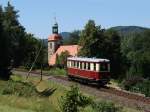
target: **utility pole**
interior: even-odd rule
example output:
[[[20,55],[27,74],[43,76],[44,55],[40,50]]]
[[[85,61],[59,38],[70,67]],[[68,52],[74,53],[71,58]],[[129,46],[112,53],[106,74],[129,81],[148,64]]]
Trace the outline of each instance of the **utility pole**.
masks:
[[[41,74],[40,81],[44,80],[43,79],[43,64],[44,58],[43,60],[44,56],[43,55],[43,58],[41,60],[41,72],[40,76]],[[44,40],[42,40],[42,46],[44,46]]]
[[[40,76],[41,74],[40,81],[44,80],[43,79],[43,71],[42,73],[43,68],[43,64],[41,62],[41,71]]]

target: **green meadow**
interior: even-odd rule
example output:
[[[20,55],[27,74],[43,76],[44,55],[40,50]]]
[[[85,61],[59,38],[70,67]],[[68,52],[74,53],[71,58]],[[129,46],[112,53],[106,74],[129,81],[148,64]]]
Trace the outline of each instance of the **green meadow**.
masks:
[[[70,87],[64,86],[60,84],[56,83],[52,81],[46,80],[40,81],[40,78],[36,77],[29,77],[29,79],[27,81],[24,77],[17,75],[13,75],[12,77],[11,75],[11,80],[7,81],[0,80],[0,112],[43,112],[61,112],[60,107],[60,103],[59,101],[62,96],[64,96],[67,91],[70,90]],[[95,112],[91,106],[92,105],[89,105],[84,108],[80,109],[81,112]],[[123,108],[123,112],[140,112],[140,111],[128,108]],[[82,93],[89,97],[93,98],[93,100],[95,100],[94,96],[86,95],[88,94]]]

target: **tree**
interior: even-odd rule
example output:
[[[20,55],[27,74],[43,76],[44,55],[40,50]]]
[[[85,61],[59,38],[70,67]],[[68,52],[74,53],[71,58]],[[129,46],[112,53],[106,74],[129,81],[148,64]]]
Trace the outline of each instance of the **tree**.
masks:
[[[26,67],[26,68],[30,68],[34,61],[37,54],[38,54],[38,53],[40,49],[40,53],[38,57],[38,58],[35,63],[34,68],[40,68],[42,63],[44,66],[46,62],[47,64],[47,60],[45,60],[45,56],[47,58],[46,54],[46,50],[47,50],[45,46],[42,41],[43,40],[40,40],[36,38],[35,38],[33,34],[26,34],[24,43],[26,44],[24,46],[25,52],[24,56],[25,54],[23,61],[22,59],[22,64],[20,64]]]
[[[105,30],[100,28],[100,26],[96,26],[94,21],[93,20],[89,20],[84,29],[81,33],[81,36],[79,41],[79,45],[82,46],[81,50],[79,51],[79,55],[86,57],[106,58],[109,59],[110,59],[111,67],[111,73],[113,78],[118,78],[121,71],[121,60],[120,43],[120,37],[117,32],[116,32],[113,30]]]
[[[128,75],[134,76],[138,76],[137,75],[141,77],[150,78],[149,74],[150,64],[150,37],[149,39],[150,35],[150,30],[145,31],[144,33],[138,34],[130,38],[125,38],[122,43],[122,53],[128,60],[129,64],[128,71]]]
[[[0,7],[0,77],[2,78],[6,78],[7,80],[10,74],[8,68],[10,65],[11,59],[9,54],[10,52],[10,48],[8,46],[11,44],[10,39],[9,37],[6,37],[7,32],[6,34],[4,26],[3,24],[5,23],[3,23],[4,19],[4,12],[1,6]]]
[[[19,14],[18,16],[18,11],[8,2],[7,6],[3,9],[0,5],[0,77],[7,78],[8,80],[10,73],[9,74],[10,69],[10,65],[12,67],[17,67],[22,65],[26,66],[30,65],[33,61],[35,57],[37,52],[39,49],[41,45],[41,40],[36,39],[34,36],[34,35],[26,33],[25,29],[20,23],[18,20]],[[45,53],[45,49],[44,51],[45,45],[41,51],[39,58],[38,56],[38,60],[36,63],[37,66],[41,66],[42,65],[38,63],[41,63],[44,55]]]
[[[82,46],[82,47],[79,52],[79,55],[87,57],[99,57],[100,55],[102,56],[104,55],[102,54],[101,50],[102,47],[100,47],[104,45],[98,43],[102,43],[104,39],[103,36],[103,30],[99,27],[101,26],[96,26],[94,21],[93,20],[89,20],[87,24],[86,24],[84,29],[81,33],[80,39],[79,41],[79,45]],[[97,53],[99,52],[101,52],[101,53],[101,54]]]
[[[66,68],[67,58],[69,56],[69,52],[68,51],[64,51],[63,53],[62,51],[60,55],[57,55],[56,64],[57,66],[65,68],[64,67]]]
[[[20,65],[24,57],[25,51],[24,47],[25,43],[25,30],[23,26],[22,27],[18,20],[19,14],[18,16],[18,11],[14,9],[14,8],[8,1],[8,5],[5,7],[4,14],[4,19],[3,23],[6,34],[5,37],[9,38],[10,44],[8,45],[10,49],[10,53],[9,55],[11,56],[11,60],[15,61],[14,62],[14,64],[12,65],[16,66]]]
[[[60,108],[62,112],[79,112],[79,107],[82,107],[83,108],[88,105],[91,104],[92,100],[91,98],[87,97],[81,93],[80,92],[78,87],[76,86],[71,86],[71,90],[67,91],[65,95],[61,97],[60,102]]]
[[[110,30],[106,30],[104,36],[105,34],[104,47],[102,51],[105,53],[105,57],[109,59],[110,59],[111,64],[110,65],[112,76],[114,78],[118,78],[122,77],[120,75],[122,70],[121,66],[122,68],[122,62],[121,47],[121,38],[116,31],[115,31],[111,29]]]

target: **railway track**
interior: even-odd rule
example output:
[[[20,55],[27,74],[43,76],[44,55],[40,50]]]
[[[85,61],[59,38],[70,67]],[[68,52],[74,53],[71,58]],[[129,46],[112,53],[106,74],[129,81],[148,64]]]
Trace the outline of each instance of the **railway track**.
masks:
[[[90,88],[96,90],[94,91],[99,91],[110,94],[121,97],[131,100],[136,101],[134,102],[139,102],[139,103],[147,106],[149,111],[150,107],[150,99],[149,97],[145,97],[137,94],[122,90],[118,90],[114,88],[110,87],[105,87],[97,88],[96,86],[87,84],[88,85],[82,84],[81,83],[79,84],[83,87],[81,88],[88,87],[89,90]],[[67,77],[57,76],[51,76],[54,78],[58,80],[63,82],[63,81],[68,82],[70,82]],[[27,71],[25,70],[19,69],[15,69],[13,70],[27,73]],[[29,73],[33,74],[38,75],[40,74],[40,73],[36,71],[33,71]],[[46,73],[43,73],[43,76],[50,76]]]
[[[114,88],[105,86],[100,88],[96,87],[95,85],[91,85],[87,84],[88,85],[83,84],[82,85],[96,88],[98,91],[101,91],[113,94],[119,96],[134,100],[142,102],[148,104],[150,104],[150,98],[139,95],[135,93],[130,92],[122,90],[118,90]],[[67,77],[61,77],[57,76],[59,77],[54,77],[57,78],[64,80],[67,80],[68,81]]]

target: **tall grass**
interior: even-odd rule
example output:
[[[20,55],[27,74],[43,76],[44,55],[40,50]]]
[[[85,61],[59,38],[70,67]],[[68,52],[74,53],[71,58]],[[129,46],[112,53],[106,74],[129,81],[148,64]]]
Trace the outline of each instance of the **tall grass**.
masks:
[[[3,112],[4,109],[4,111],[8,109],[8,110],[11,109],[15,111],[13,112],[58,112],[56,108],[54,108],[50,101],[48,96],[44,97],[43,98],[43,93],[45,94],[44,92],[40,92],[40,94],[36,89],[35,85],[32,85],[34,84],[30,82],[26,82],[20,77],[15,76],[12,78],[16,80],[14,81],[15,80],[3,81],[0,80],[0,94],[1,92],[0,99],[0,106],[5,105],[7,106],[4,108],[0,108]],[[46,91],[46,94],[49,92],[50,91]],[[46,85],[48,87],[43,87],[46,88],[50,88]],[[40,84],[39,85],[40,87]]]
[[[36,90],[34,85],[31,83],[19,82],[21,81],[17,82],[12,80],[9,80],[3,88],[1,88],[1,94],[4,95],[11,95],[22,96],[26,97],[37,96],[38,94]]]
[[[53,68],[49,70],[48,73],[50,75],[57,75],[66,76],[67,75],[67,71],[64,69],[57,68]]]
[[[21,109],[13,107],[12,107],[5,105],[0,105],[0,112],[36,112],[32,110]]]

